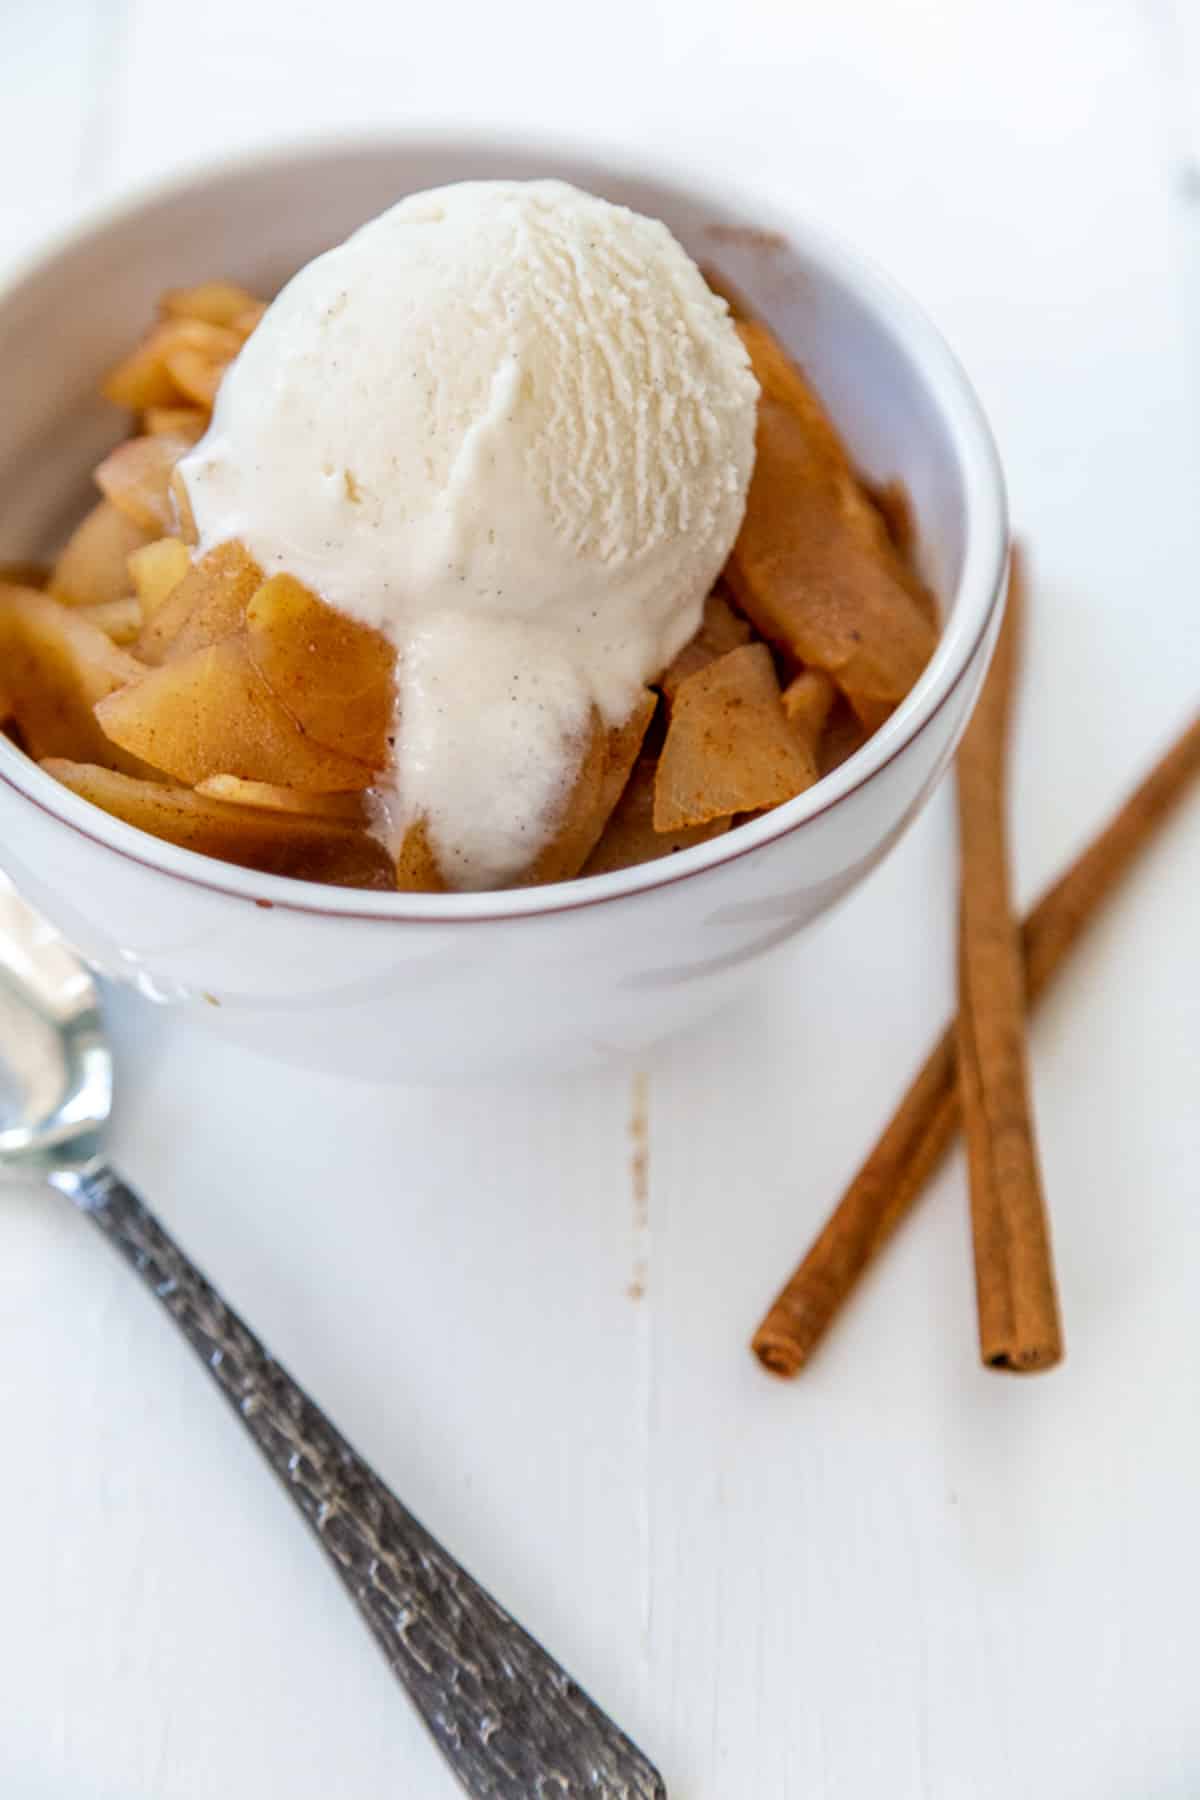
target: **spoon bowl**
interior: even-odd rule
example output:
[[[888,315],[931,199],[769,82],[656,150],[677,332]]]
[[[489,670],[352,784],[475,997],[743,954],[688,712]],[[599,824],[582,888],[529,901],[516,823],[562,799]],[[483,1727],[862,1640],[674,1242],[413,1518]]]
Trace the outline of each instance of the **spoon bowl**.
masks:
[[[0,1174],[49,1178],[58,1171],[82,1171],[98,1158],[112,1103],[112,1059],[103,1028],[96,986],[89,973],[53,930],[23,904],[6,878],[0,873]]]

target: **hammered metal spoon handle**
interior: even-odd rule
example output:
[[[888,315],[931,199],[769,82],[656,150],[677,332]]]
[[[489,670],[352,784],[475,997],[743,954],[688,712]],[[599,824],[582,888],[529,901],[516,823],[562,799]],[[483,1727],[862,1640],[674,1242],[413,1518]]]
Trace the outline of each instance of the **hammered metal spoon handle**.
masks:
[[[81,1172],[59,1173],[52,1179],[95,1223],[156,1296],[189,1341],[309,1524],[467,1794],[485,1800],[665,1800],[665,1787],[653,1766],[532,1638],[462,1569],[401,1504],[199,1272],[134,1193],[108,1168],[96,1164]]]

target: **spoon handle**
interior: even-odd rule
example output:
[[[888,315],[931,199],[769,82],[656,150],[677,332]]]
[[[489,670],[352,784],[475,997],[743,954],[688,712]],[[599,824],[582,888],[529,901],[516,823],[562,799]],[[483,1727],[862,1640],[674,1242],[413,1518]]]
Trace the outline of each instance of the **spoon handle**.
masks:
[[[136,1195],[110,1169],[97,1166],[54,1179],[145,1281],[188,1340],[312,1529],[464,1789],[481,1800],[665,1800],[665,1787],[653,1766],[532,1638],[464,1571],[401,1504],[189,1260]]]

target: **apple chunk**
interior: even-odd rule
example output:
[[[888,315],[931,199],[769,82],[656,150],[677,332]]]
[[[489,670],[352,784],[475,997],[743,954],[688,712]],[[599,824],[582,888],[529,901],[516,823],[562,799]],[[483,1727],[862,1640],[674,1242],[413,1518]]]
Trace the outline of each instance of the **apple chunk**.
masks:
[[[156,324],[135,349],[109,372],[101,391],[110,402],[136,412],[194,402],[207,407],[208,370],[222,369],[237,353],[243,341],[242,334],[198,318],[174,317]],[[206,378],[198,383],[193,379],[196,370],[202,367]]]
[[[446,884],[428,833],[427,821],[423,817],[408,826],[394,867],[394,881],[397,888],[406,892],[440,893],[446,891]]]
[[[127,559],[159,533],[136,522],[107,500],[102,500],[84,517],[55,562],[48,585],[49,593],[65,604],[84,606],[102,604],[127,597],[132,589]]]
[[[582,872],[586,876],[607,873],[663,858],[724,833],[730,826],[729,817],[716,819],[706,824],[663,832],[655,831],[653,820],[656,760],[646,755],[638,759],[631,777]]]
[[[186,288],[168,290],[161,297],[159,304],[161,312],[167,317],[197,320],[213,326],[228,328],[234,327],[237,321],[261,304],[254,295],[240,285],[217,278]]]
[[[814,753],[837,697],[837,691],[831,677],[818,669],[805,669],[795,676],[783,692],[782,699],[785,714],[802,741]]]
[[[137,654],[148,663],[157,664],[191,654],[244,629],[247,604],[261,582],[261,570],[236,540],[219,545],[192,564],[182,543],[184,575],[153,610],[137,646]],[[177,549],[169,554],[170,570],[181,566]]]
[[[307,736],[376,770],[387,766],[395,702],[395,653],[387,638],[330,607],[294,578],[282,573],[265,582],[249,602],[246,617],[250,654],[265,682]]]
[[[338,885],[388,889],[394,885],[391,861],[385,850],[359,825],[335,819],[235,805],[182,788],[133,779],[105,768],[52,758],[42,765],[60,782],[107,813],[158,838],[201,854],[268,873]]]
[[[735,649],[685,679],[676,690],[656,780],[654,824],[657,831],[668,832],[704,824],[733,814],[763,810],[794,797],[818,779],[815,758],[804,746],[785,713],[770,652],[758,642]]]
[[[142,423],[145,433],[151,436],[170,435],[182,438],[190,447],[198,442],[208,428],[209,414],[204,408],[186,405],[171,407],[148,407],[143,415]]]
[[[171,489],[171,477],[177,462],[189,447],[187,438],[174,433],[129,438],[111,452],[96,468],[95,479],[106,499],[142,529],[156,536],[175,531],[178,523],[176,509]]]
[[[117,645],[126,646],[136,641],[143,627],[144,617],[140,602],[133,597],[76,609],[78,616],[97,626]]]
[[[154,618],[170,595],[180,584],[191,568],[191,559],[187,546],[177,537],[160,538],[133,551],[128,558],[129,575],[133,590],[141,606],[145,623]]]
[[[176,779],[194,785],[218,774],[318,792],[358,791],[370,785],[371,769],[312,741],[283,708],[254,666],[243,633],[172,660],[109,696],[96,707],[96,716],[108,739]]]
[[[933,653],[936,636],[920,584],[897,552],[880,514],[856,478],[842,443],[814,391],[765,326],[745,319],[738,326],[762,390],[758,410],[755,464],[743,523],[726,571],[738,604],[760,633],[800,664],[831,674],[869,730],[876,729],[910,690]]]
[[[692,639],[685,645],[655,684],[669,700],[684,679],[720,656],[750,641],[752,633],[749,623],[735,610],[722,586],[718,584],[705,600],[700,628]]]
[[[124,768],[140,768],[107,742],[94,716],[94,705],[144,673],[143,667],[85,615],[35,590],[0,585],[0,656],[9,718],[16,724],[23,745],[33,757],[62,756],[91,761],[119,761]]]
[[[367,817],[364,795],[354,792],[319,793],[244,780],[228,775],[215,775],[197,785],[195,792],[219,800],[279,812],[315,815],[353,821],[366,825]]]

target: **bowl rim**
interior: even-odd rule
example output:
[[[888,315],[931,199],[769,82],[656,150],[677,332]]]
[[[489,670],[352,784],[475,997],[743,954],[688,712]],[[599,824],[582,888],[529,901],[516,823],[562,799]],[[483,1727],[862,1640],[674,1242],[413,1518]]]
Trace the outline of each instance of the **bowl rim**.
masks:
[[[553,915],[626,900],[702,876],[796,833],[876,780],[932,722],[958,689],[999,617],[1008,562],[1007,496],[998,451],[984,411],[960,362],[922,307],[879,265],[824,225],[770,205],[732,184],[693,183],[688,170],[656,156],[652,165],[597,140],[446,128],[375,131],[320,137],[198,161],[155,181],[135,183],[112,201],[53,233],[0,272],[0,313],[63,258],[179,198],[299,165],[446,150],[566,163],[601,180],[617,175],[671,189],[681,197],[796,242],[891,330],[932,400],[958,460],[965,501],[966,537],[960,577],[934,654],[906,699],[852,757],[801,795],[727,834],[650,863],[551,885],[493,891],[428,895],[333,887],[254,871],[173,845],[109,816],[56,781],[0,734],[0,782],[43,813],[94,844],[150,871],[232,899],[312,916],[446,926]]]

